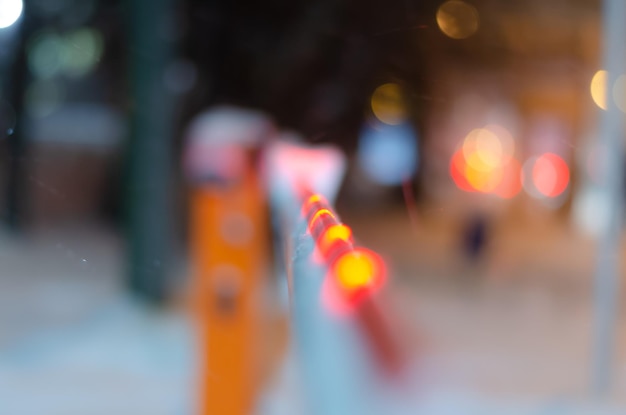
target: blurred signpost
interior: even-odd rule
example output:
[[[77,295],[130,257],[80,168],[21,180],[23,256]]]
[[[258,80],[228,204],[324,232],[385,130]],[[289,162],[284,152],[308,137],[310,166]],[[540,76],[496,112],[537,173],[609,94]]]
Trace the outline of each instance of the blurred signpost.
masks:
[[[605,0],[603,4],[603,25],[604,35],[603,64],[608,73],[606,85],[606,100],[607,110],[602,113],[600,128],[600,144],[605,157],[602,192],[609,208],[608,214],[604,222],[598,249],[595,285],[595,329],[592,385],[594,394],[599,398],[611,392],[614,360],[615,325],[617,320],[619,283],[620,273],[618,268],[622,235],[623,199],[624,173],[624,117],[613,100],[613,86],[620,75],[626,72],[626,50],[624,43],[626,36],[626,2],[622,0]]]

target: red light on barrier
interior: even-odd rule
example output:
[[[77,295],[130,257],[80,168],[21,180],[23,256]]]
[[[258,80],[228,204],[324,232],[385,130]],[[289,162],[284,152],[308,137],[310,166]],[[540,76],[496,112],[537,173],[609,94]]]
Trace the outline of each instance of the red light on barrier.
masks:
[[[319,248],[322,254],[326,256],[331,251],[332,247],[341,242],[348,243],[352,243],[352,233],[351,229],[347,226],[343,224],[335,224],[326,229],[323,234],[322,234],[318,243]]]
[[[333,278],[337,288],[341,295],[349,302],[353,304],[368,295],[372,294],[382,287],[385,279],[385,267],[383,262],[380,257],[373,252],[362,248],[357,248],[345,253],[336,259],[331,268]]]
[[[309,229],[313,229],[314,228],[317,221],[323,216],[328,216],[331,218],[335,218],[334,214],[328,209],[324,208],[317,210],[309,222]]]
[[[319,202],[327,203],[326,202],[326,201],[323,196],[322,196],[319,194],[312,194],[308,199],[305,204],[305,206],[309,206],[314,203]]]
[[[302,208],[302,215],[306,217],[309,212],[309,211],[313,206],[314,204],[319,203],[327,204],[327,202],[325,198],[319,194],[313,194],[303,203]]]
[[[352,310],[358,301],[367,297],[382,287],[386,276],[384,263],[376,253],[363,248],[354,248],[351,228],[341,223],[324,198],[318,194],[312,194],[307,197],[302,207],[302,215],[308,219],[308,228],[311,235],[315,240],[317,247],[316,254],[319,261],[328,265],[329,273],[323,284],[322,299],[329,311],[340,313]]]

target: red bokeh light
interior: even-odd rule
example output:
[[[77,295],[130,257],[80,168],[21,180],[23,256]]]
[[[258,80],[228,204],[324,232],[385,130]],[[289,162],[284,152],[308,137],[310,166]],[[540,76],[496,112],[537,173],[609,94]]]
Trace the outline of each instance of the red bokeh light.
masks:
[[[559,156],[553,153],[545,153],[537,158],[532,169],[532,177],[533,183],[538,192],[547,197],[557,197],[565,191],[569,183],[570,175],[569,168],[566,162]]]

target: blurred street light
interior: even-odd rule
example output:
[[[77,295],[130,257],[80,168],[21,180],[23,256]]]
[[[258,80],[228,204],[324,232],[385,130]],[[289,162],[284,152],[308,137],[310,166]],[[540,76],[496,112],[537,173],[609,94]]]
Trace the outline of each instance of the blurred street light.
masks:
[[[463,1],[457,0],[452,0],[444,3],[439,7],[436,16],[437,23],[442,32],[449,37],[455,39],[464,39],[469,37],[477,31],[479,26],[479,16],[475,7]]]
[[[18,20],[22,13],[23,7],[22,0],[0,0],[0,29],[7,28],[11,26]]]
[[[590,90],[592,98],[596,105],[602,109],[607,110],[606,97],[606,87],[607,75],[608,75],[606,70],[598,70],[594,75],[591,81]]]

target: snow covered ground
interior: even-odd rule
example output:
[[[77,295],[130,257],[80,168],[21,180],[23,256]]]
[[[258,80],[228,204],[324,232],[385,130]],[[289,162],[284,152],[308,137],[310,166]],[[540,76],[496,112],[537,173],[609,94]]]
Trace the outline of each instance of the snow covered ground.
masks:
[[[0,415],[194,415],[195,354],[191,326],[185,314],[175,308],[156,310],[129,298],[123,288],[121,242],[105,232],[64,230],[26,239],[0,237]],[[406,401],[395,401],[398,413],[436,415],[478,414],[579,415],[626,414],[626,367],[623,350],[626,338],[625,324],[619,324],[615,390],[610,399],[595,403],[588,394],[591,311],[589,294],[582,299],[532,283],[486,285],[467,295],[460,286],[413,282],[407,277],[399,280],[395,305],[423,341],[422,358],[416,365],[415,393],[409,393]],[[308,415],[307,395],[299,385],[297,363],[290,353],[260,400],[259,415]]]

